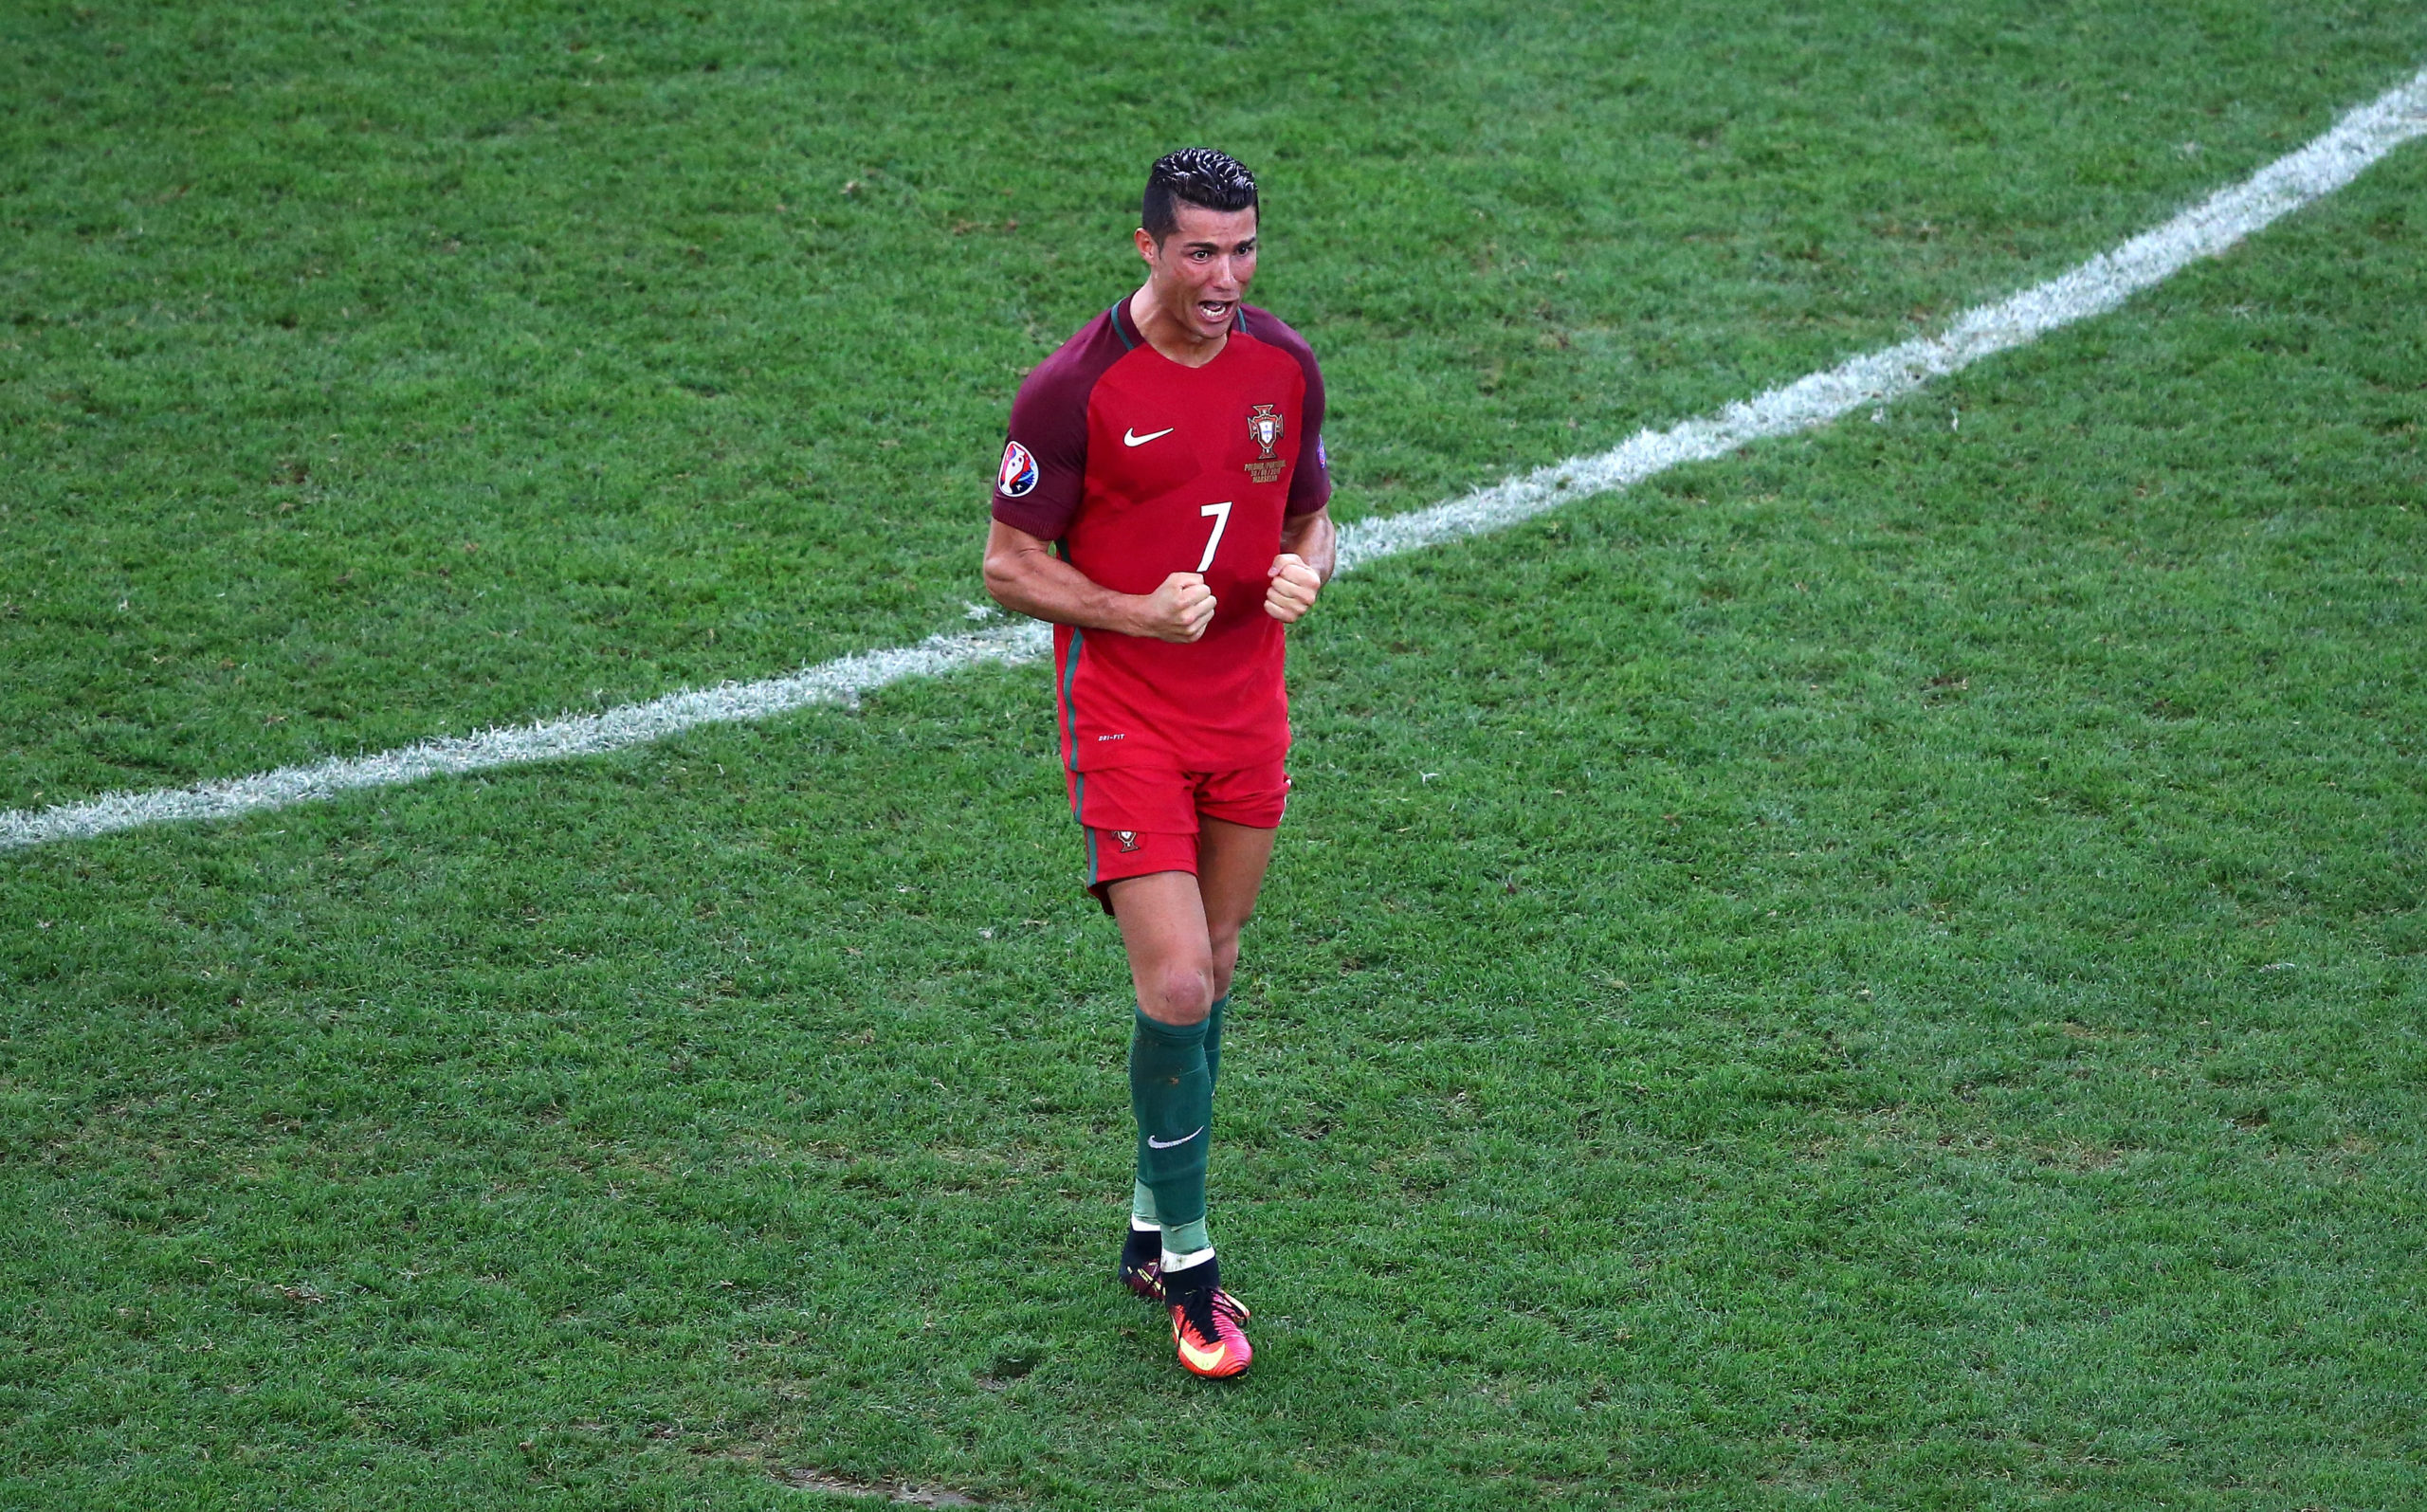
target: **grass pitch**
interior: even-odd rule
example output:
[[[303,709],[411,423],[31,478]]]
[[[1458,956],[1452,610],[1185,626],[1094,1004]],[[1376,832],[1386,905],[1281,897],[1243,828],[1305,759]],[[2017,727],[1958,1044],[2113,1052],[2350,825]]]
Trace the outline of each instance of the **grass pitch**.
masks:
[[[995,671],[606,758],[9,856],[0,865],[1,1505],[801,1506],[792,1475],[947,1485],[992,1503],[1046,1506],[1957,1505],[2401,1506],[2421,1462],[2422,755],[2422,154],[2413,149],[2217,264],[1884,413],[1343,580],[1295,643],[1300,795],[1250,952],[1226,1077],[1214,1223],[1261,1329],[1248,1382],[1195,1383],[1107,1275],[1126,1179],[1123,975],[1112,932],[1075,891],[1041,676]],[[1485,7],[903,11],[109,8],[11,15],[0,540],[0,800],[15,807],[360,749],[908,640],[959,617],[1003,409],[1019,370],[1128,284],[1118,244],[1139,164],[1183,138],[1231,145],[1272,186],[1267,301],[1314,335],[1333,382],[1343,514],[1407,507],[1786,379],[2077,259],[2293,144],[2415,64],[2416,27],[2397,9],[1829,8],[1762,20],[1710,7],[1629,19]]]

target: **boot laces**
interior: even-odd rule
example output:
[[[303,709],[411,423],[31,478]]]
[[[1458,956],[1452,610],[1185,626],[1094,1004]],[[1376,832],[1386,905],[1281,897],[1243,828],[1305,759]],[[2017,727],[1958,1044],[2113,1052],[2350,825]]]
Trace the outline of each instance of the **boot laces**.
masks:
[[[1199,1337],[1210,1343],[1220,1339],[1219,1317],[1228,1317],[1234,1325],[1251,1316],[1247,1306],[1226,1291],[1216,1288],[1195,1289],[1177,1300],[1183,1316]]]

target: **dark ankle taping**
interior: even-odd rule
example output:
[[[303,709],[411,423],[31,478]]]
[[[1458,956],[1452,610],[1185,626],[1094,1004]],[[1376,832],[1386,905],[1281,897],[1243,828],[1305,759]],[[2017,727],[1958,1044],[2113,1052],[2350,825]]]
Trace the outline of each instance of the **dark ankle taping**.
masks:
[[[1209,1257],[1196,1265],[1162,1272],[1167,1299],[1176,1304],[1200,1293],[1209,1295],[1219,1287],[1218,1257]]]

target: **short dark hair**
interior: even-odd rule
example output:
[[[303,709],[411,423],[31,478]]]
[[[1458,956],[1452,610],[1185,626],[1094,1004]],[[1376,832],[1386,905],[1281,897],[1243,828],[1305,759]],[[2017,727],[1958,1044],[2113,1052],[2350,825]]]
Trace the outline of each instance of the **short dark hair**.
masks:
[[[1218,211],[1236,211],[1258,207],[1258,194],[1254,176],[1244,165],[1224,153],[1205,148],[1186,148],[1167,155],[1154,162],[1143,194],[1141,225],[1158,246],[1177,228],[1177,206],[1182,203]]]

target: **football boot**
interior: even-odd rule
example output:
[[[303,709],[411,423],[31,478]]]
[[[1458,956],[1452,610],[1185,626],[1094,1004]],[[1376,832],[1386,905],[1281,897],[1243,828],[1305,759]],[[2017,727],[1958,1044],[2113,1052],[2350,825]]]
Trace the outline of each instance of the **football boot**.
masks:
[[[1158,1303],[1164,1301],[1164,1291],[1160,1278],[1161,1237],[1159,1229],[1141,1231],[1132,1227],[1127,1230],[1117,1274],[1118,1279],[1131,1291],[1141,1299]]]
[[[1163,1278],[1164,1299],[1170,1310],[1177,1354],[1183,1366],[1194,1374],[1208,1378],[1229,1378],[1244,1373],[1252,1361],[1252,1350],[1241,1325],[1250,1315],[1247,1307],[1219,1287],[1215,1260],[1211,1259]]]

